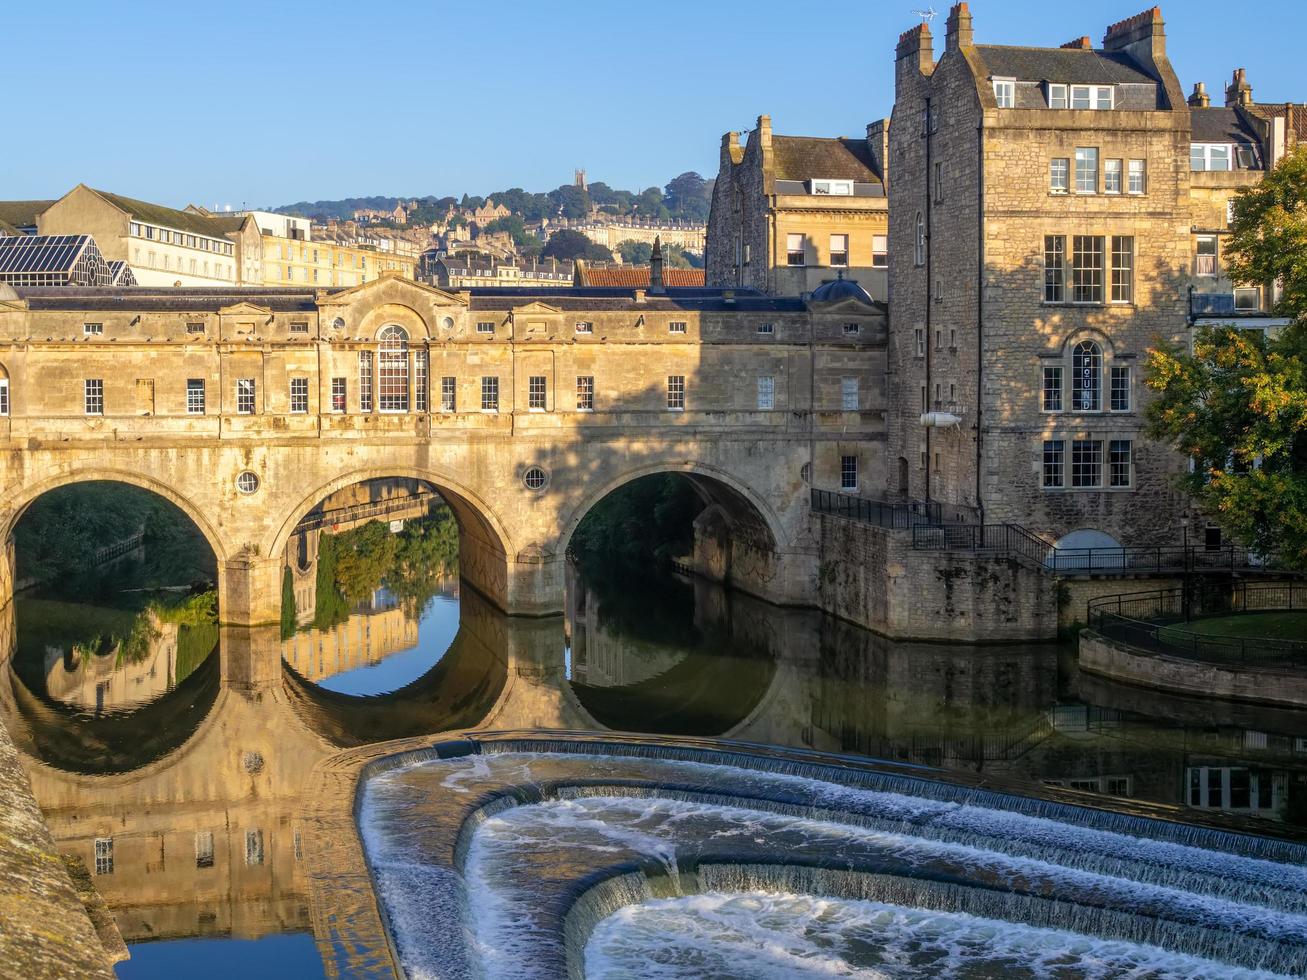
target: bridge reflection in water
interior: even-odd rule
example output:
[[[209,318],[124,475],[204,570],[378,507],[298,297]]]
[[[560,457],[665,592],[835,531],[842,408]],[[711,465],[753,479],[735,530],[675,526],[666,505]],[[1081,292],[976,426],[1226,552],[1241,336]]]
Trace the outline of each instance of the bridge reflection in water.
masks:
[[[214,652],[160,694],[118,709],[111,700],[132,685],[112,679],[103,691],[63,678],[63,656],[32,665],[14,655],[0,672],[0,711],[29,768],[32,785],[61,849],[84,859],[128,943],[202,936],[252,937],[308,930],[333,914],[329,907],[312,910],[304,857],[314,846],[303,797],[309,771],[341,747],[451,730],[540,728],[706,735],[957,768],[1066,787],[1176,804],[1223,805],[1239,813],[1284,817],[1304,768],[1293,756],[1307,734],[1302,713],[1257,710],[1148,695],[1079,677],[1064,651],[1049,646],[973,647],[895,643],[809,611],[780,608],[700,582],[594,588],[574,576],[567,617],[508,618],[470,589],[458,595],[458,631],[419,676],[375,696],[352,696],[323,686],[359,664],[382,662],[423,638],[439,614],[438,604],[357,609],[332,631],[283,639],[278,628],[222,628]],[[310,656],[368,633],[377,642],[356,660]],[[161,630],[147,662],[176,665],[176,637]],[[1192,772],[1202,772],[1203,794],[1190,800]],[[335,949],[331,962],[368,953]],[[14,650],[13,623],[7,623],[5,649]],[[1212,770],[1222,799],[1207,791]]]

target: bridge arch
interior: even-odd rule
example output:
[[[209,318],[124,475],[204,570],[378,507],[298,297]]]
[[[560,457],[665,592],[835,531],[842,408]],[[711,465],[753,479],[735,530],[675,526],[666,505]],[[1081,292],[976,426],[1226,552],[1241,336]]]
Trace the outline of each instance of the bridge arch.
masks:
[[[321,501],[340,490],[374,479],[401,478],[418,480],[432,485],[451,509],[459,525],[459,559],[460,575],[497,604],[506,605],[508,586],[508,558],[511,539],[499,517],[484,499],[461,482],[441,473],[422,468],[399,465],[363,468],[338,475],[302,497],[275,529],[272,537],[263,553],[272,556],[282,555],[295,528],[306,514]]]
[[[767,545],[776,550],[790,544],[782,521],[770,504],[743,481],[721,468],[697,461],[651,463],[634,468],[588,492],[573,509],[564,522],[556,548],[556,554],[565,555],[574,533],[589,512],[608,495],[626,485],[644,477],[661,474],[681,474],[688,478],[707,505],[718,507],[728,520],[764,532]]]
[[[206,540],[220,566],[232,556],[222,536],[208,518],[203,510],[182,493],[166,483],[142,472],[102,467],[86,467],[62,472],[45,480],[17,488],[6,512],[0,512],[0,541],[9,542],[18,523],[31,505],[46,493],[64,486],[95,482],[110,482],[128,484],[151,492],[170,502],[189,518]]]

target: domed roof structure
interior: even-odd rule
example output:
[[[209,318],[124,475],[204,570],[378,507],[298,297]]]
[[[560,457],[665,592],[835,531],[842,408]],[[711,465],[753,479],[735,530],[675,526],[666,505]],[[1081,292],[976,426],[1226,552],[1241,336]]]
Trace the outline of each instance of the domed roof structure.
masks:
[[[811,295],[811,303],[834,303],[849,299],[853,299],[868,305],[873,305],[874,301],[864,288],[854,280],[845,279],[841,269],[836,280],[823,282]]]

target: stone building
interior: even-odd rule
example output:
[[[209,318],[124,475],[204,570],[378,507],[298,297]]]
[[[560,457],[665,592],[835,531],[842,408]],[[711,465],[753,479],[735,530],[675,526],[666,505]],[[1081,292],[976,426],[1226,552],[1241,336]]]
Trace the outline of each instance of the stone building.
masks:
[[[977,44],[967,3],[959,3],[949,12],[944,50],[937,61],[926,23],[903,33],[897,47],[895,104],[889,132],[890,189],[890,289],[894,299],[890,349],[889,488],[901,495],[975,507],[987,522],[1017,522],[1069,545],[1178,543],[1184,522],[1198,520],[1171,480],[1186,462],[1145,435],[1143,371],[1147,349],[1159,342],[1186,343],[1190,336],[1189,287],[1221,286],[1213,258],[1202,257],[1228,229],[1224,203],[1237,188],[1254,181],[1274,155],[1257,141],[1273,140],[1277,125],[1234,100],[1225,110],[1189,105],[1167,57],[1163,19],[1156,8],[1108,27],[1100,49],[1082,37],[1055,49]]]
[[[438,489],[459,521],[461,576],[507,612],[538,613],[561,609],[562,569],[571,533],[596,501],[627,481],[655,472],[687,472],[709,505],[694,559],[705,575],[779,602],[813,602],[817,548],[809,512],[809,486],[867,494],[884,485],[886,311],[850,280],[832,284],[805,301],[742,290],[674,289],[492,288],[451,293],[391,275],[348,289],[0,288],[0,444],[13,449],[0,457],[0,543],[0,610],[12,589],[12,526],[29,502],[51,487],[87,479],[118,479],[162,493],[196,522],[217,556],[219,604],[225,622],[277,622],[284,549],[299,519],[326,496],[365,478],[423,479]]]
[[[557,288],[571,286],[574,280],[573,262],[550,259],[497,259],[492,256],[466,252],[460,254],[437,257],[425,263],[426,273],[424,280],[440,288],[459,289],[497,286],[510,287],[538,287]]]
[[[710,286],[744,286],[776,295],[801,295],[840,275],[855,281],[877,300],[888,299],[888,199],[886,195],[886,122],[871,123],[865,139],[800,137],[773,135],[770,117],[763,115],[742,145],[740,133],[728,133],[722,137],[720,167],[713,191],[705,255],[707,281]]]
[[[39,213],[37,220],[40,235],[92,235],[106,260],[128,262],[140,284],[151,286],[226,286],[262,282],[262,247],[258,228],[253,219],[240,215],[212,214],[200,208],[174,209],[79,185]]]

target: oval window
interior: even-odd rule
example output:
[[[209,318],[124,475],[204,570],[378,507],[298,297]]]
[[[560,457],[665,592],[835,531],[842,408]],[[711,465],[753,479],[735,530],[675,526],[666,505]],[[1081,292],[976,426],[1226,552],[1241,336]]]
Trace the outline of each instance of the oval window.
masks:
[[[244,471],[237,476],[236,481],[237,488],[241,493],[248,494],[252,494],[258,490],[260,484],[258,476],[254,473],[250,471]]]
[[[548,475],[541,467],[533,466],[526,470],[523,476],[523,483],[529,490],[536,491],[543,490],[548,481]]]

